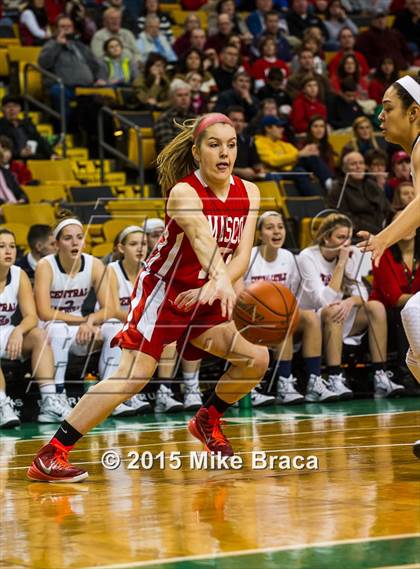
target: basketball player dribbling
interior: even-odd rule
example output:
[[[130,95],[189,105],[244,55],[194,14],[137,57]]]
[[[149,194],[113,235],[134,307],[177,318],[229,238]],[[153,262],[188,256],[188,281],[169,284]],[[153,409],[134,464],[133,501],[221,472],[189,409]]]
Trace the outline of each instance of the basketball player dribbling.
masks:
[[[392,223],[377,235],[373,236],[362,230],[358,235],[364,239],[359,245],[364,251],[372,251],[372,258],[377,266],[382,255],[387,248],[414,231],[420,226],[420,77],[414,78],[407,75],[393,83],[386,91],[383,98],[383,110],[380,115],[381,126],[385,139],[389,142],[400,145],[407,153],[411,153],[411,171],[415,192],[415,198]],[[403,324],[410,346],[407,355],[407,365],[419,383],[420,381],[420,291],[408,301],[401,313]],[[413,450],[415,455],[420,459],[420,440],[414,444]]]
[[[168,195],[166,207],[166,229],[137,279],[126,324],[113,341],[123,349],[120,365],[116,373],[105,382],[98,383],[80,400],[50,442],[39,450],[28,472],[29,479],[56,482],[76,482],[86,478],[89,474],[68,462],[68,453],[82,436],[106,418],[118,404],[142,390],[154,373],[164,346],[177,340],[179,353],[185,358],[199,359],[202,350],[228,360],[231,364],[216,386],[214,393],[189,423],[189,431],[202,442],[208,451],[231,457],[233,449],[221,429],[220,418],[226,410],[259,383],[269,365],[268,348],[252,344],[239,335],[231,318],[235,298],[233,284],[246,272],[252,248],[259,205],[259,190],[255,185],[232,175],[237,152],[235,128],[229,118],[219,113],[210,113],[183,127],[158,157],[159,182]]]

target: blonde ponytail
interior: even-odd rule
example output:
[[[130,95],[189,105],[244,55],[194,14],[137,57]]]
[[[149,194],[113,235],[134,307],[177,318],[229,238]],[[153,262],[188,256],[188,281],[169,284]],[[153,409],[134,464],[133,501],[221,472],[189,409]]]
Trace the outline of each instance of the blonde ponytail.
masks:
[[[192,172],[197,166],[192,154],[192,147],[194,143],[193,133],[200,119],[189,119],[181,125],[176,123],[181,130],[177,136],[161,151],[156,160],[158,176],[158,182],[161,188],[163,194],[166,194],[179,180]]]

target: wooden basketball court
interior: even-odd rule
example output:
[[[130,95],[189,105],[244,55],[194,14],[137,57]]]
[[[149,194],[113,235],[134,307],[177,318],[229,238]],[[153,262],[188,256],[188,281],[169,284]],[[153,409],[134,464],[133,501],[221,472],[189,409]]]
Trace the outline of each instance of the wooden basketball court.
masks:
[[[182,414],[107,421],[84,438],[72,454],[73,461],[84,465],[91,475],[85,483],[65,485],[28,482],[24,476],[33,454],[55,430],[53,425],[24,424],[18,431],[0,433],[1,568],[72,569],[86,568],[220,569],[329,569],[420,567],[420,462],[412,455],[411,443],[420,437],[419,399],[403,399],[393,401],[368,400],[324,405],[315,404],[291,407],[273,407],[256,411],[233,410],[227,415],[224,430],[244,463],[239,470],[192,468],[189,461],[193,451],[201,451],[200,445],[188,433],[185,427],[187,416]],[[266,451],[267,455],[290,458],[316,456],[319,462],[319,470],[278,468],[252,469],[253,451]],[[153,468],[128,469],[129,452],[138,453],[145,467],[149,468],[150,455],[146,451],[166,458],[180,456],[182,464],[178,470],[153,458]],[[123,459],[120,467],[109,471],[100,463],[104,452],[113,450]]]

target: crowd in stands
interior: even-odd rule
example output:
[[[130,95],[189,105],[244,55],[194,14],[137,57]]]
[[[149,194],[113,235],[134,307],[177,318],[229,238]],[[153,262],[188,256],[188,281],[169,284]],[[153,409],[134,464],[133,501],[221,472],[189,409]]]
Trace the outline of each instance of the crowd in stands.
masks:
[[[259,272],[246,274],[245,284],[262,277],[280,280],[278,264],[295,262],[302,290],[302,321],[298,332],[307,373],[305,390],[298,389],[292,371],[293,343],[276,351],[277,364],[276,393],[268,393],[265,386],[251,394],[254,406],[276,402],[323,401],[349,398],[353,394],[341,370],[342,339],[358,344],[367,333],[374,374],[374,392],[378,397],[414,393],[404,361],[405,338],[399,314],[407,299],[420,289],[420,240],[413,235],[388,250],[373,276],[371,287],[359,276],[358,249],[349,249],[346,259],[330,251],[331,243],[348,241],[360,228],[376,233],[413,199],[408,155],[384,141],[379,130],[378,116],[383,93],[404,72],[416,73],[420,63],[420,0],[380,0],[374,3],[358,0],[181,0],[179,8],[189,11],[181,22],[157,0],[131,1],[27,0],[15,17],[23,46],[40,46],[38,65],[59,77],[65,86],[66,118],[72,132],[96,131],[96,121],[88,120],[106,100],[100,98],[100,88],[125,89],[131,93],[129,110],[156,112],[153,129],[157,153],[178,134],[178,124],[212,110],[226,113],[234,123],[238,138],[238,155],[234,173],[248,180],[292,183],[296,196],[317,198],[339,214],[328,219],[312,245],[296,256],[285,250],[286,220],[276,211],[260,219],[254,255]],[[39,343],[47,338],[55,364],[54,383],[42,380],[45,368],[36,375],[42,398],[40,421],[61,420],[69,407],[62,389],[69,353],[80,353],[96,339],[101,353],[98,378],[105,381],[119,359],[109,340],[122,323],[126,304],[118,306],[118,278],[125,279],[128,292],[143,259],[164,230],[162,221],[149,219],[146,226],[132,228],[115,239],[114,252],[102,262],[82,252],[83,232],[76,223],[56,234],[50,226],[32,226],[28,236],[29,252],[18,254],[18,264],[34,283],[36,304],[23,306],[22,323],[9,333],[28,339],[38,317],[44,326],[20,347],[20,354],[37,353]],[[12,92],[3,97],[0,124],[0,217],[3,204],[28,202],[23,186],[37,182],[26,164],[27,160],[60,158],[29,117],[22,118],[23,98]],[[68,278],[76,256],[82,272],[90,273],[81,289],[95,289],[98,303],[87,316],[74,301],[54,324],[54,311],[62,307],[50,301],[54,275]],[[181,372],[185,383],[184,404],[177,400],[166,381],[174,367],[161,365],[155,407],[160,412],[194,408],[202,401],[198,384],[200,362],[181,361]],[[8,284],[10,259],[17,253],[13,234],[0,231],[0,299]],[[387,319],[398,328],[398,367],[402,376],[392,378],[386,367]],[[0,374],[0,426],[15,424],[13,405],[4,390],[4,377]],[[114,414],[124,416],[151,410],[143,395],[122,404]],[[44,78],[44,97],[59,111],[60,91],[56,82]],[[98,87],[98,96],[87,99],[76,95],[76,87]],[[332,138],[345,133],[348,141],[337,151]],[[103,296],[100,284],[109,281],[113,299]],[[319,381],[322,352],[327,372],[327,381]],[[4,359],[13,346],[4,340],[0,356]],[[6,28],[13,22],[3,13],[0,25]],[[322,271],[329,276],[325,281],[315,276]],[[294,290],[297,282],[283,282]],[[64,359],[61,346],[68,346]],[[96,148],[89,146],[92,159]]]

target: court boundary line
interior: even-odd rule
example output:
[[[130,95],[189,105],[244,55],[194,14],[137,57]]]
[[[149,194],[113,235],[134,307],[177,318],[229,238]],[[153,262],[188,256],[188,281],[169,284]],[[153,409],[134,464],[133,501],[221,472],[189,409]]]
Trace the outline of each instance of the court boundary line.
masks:
[[[400,415],[413,413],[416,414],[420,414],[418,410],[387,412],[356,415],[313,415],[298,419],[291,416],[284,422],[302,422],[316,418],[323,419],[332,419],[343,418],[347,419],[351,418],[370,417],[377,417],[387,415]],[[102,434],[129,433],[142,433],[159,432],[163,428],[146,430],[137,430],[133,429],[118,429],[94,430],[83,435],[83,438],[90,437]],[[187,419],[184,425],[180,426],[171,426],[171,423],[167,422],[158,423],[174,430],[187,429]],[[16,439],[15,443],[28,442],[35,440],[42,440],[44,435],[38,435],[28,439]],[[279,422],[279,419],[271,421],[261,421],[257,424],[267,425]],[[250,425],[254,423],[254,419],[259,419],[256,417],[252,417],[248,424],[243,421],[242,425],[250,424]],[[232,418],[232,426],[235,418],[228,417],[226,420],[228,421]],[[49,438],[55,431],[53,432],[44,436]],[[238,425],[242,423],[239,420]],[[375,429],[380,427],[371,427]],[[341,429],[336,429],[337,431],[341,431]],[[328,431],[322,430],[323,433]],[[7,440],[7,436],[3,438]],[[2,437],[0,437],[1,442]]]
[[[142,444],[134,443],[126,445],[118,445],[118,449],[139,449],[143,447],[147,449],[151,447],[157,447],[171,445],[176,445],[197,442],[194,438],[180,441],[174,440],[166,441],[162,441],[158,443],[146,443]],[[316,434],[335,433],[343,432],[343,429],[321,429],[323,430],[305,431],[290,433],[271,433],[258,435],[260,439],[267,439],[270,437],[282,437],[291,435],[295,436]],[[383,431],[383,426],[379,427],[356,427],[345,429],[346,432],[371,430],[372,431]],[[417,423],[412,425],[395,425],[385,427],[388,429],[405,429],[418,427]],[[90,452],[91,448],[76,448],[72,450],[73,454]],[[12,458],[32,457],[35,453],[28,453],[18,454],[14,453]],[[36,437],[32,439],[25,439],[17,440],[14,442],[21,442],[41,441],[42,439]],[[230,440],[249,440],[245,437],[229,437]],[[96,451],[108,451],[110,447],[101,447]],[[110,431],[102,434],[115,434],[115,431]],[[2,456],[0,456],[0,467],[1,463]],[[136,431],[129,431],[132,433]]]
[[[293,551],[323,547],[334,547],[340,545],[374,542],[379,541],[387,541],[402,539],[420,538],[420,533],[414,533],[410,534],[403,534],[387,536],[378,536],[367,538],[353,538],[342,540],[309,543],[292,545],[287,545],[279,547],[270,547],[239,550],[228,552],[218,552],[208,555],[201,554],[186,556],[179,556],[158,560],[141,561],[116,564],[98,565],[90,565],[81,567],[80,569],[134,569],[156,565],[166,565],[170,563],[210,560],[217,559],[222,559],[226,557],[236,557],[286,551]],[[402,567],[408,568],[409,566],[403,566]]]

